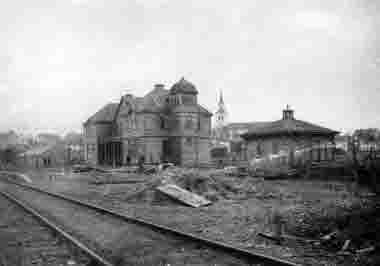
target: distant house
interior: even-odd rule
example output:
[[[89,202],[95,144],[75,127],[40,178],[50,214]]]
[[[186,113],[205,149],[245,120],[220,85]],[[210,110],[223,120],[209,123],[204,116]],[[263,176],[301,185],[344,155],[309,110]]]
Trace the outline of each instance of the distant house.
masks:
[[[59,135],[48,133],[41,133],[36,136],[36,140],[39,145],[53,145],[63,140],[61,138]]]
[[[211,159],[213,164],[218,167],[221,167],[225,165],[229,164],[230,160],[228,151],[226,146],[222,145],[218,145],[220,146],[213,146],[211,150],[210,151]]]
[[[247,158],[251,161],[262,158],[274,158],[284,155],[287,159],[286,163],[290,165],[294,165],[297,159],[304,159],[309,155],[309,159],[317,161],[324,160],[328,160],[333,158],[332,149],[328,149],[334,145],[334,137],[340,132],[300,120],[294,119],[294,111],[287,107],[283,112],[283,118],[276,121],[264,123],[257,127],[241,135],[245,142]],[[297,158],[298,154],[302,156]]]
[[[84,142],[83,135],[79,133],[72,132],[65,135],[63,142],[64,141],[66,149],[66,156],[67,162],[79,162],[84,160]]]
[[[0,133],[0,149],[6,149],[7,147],[16,145],[20,143],[20,141],[18,136],[12,129],[11,131],[3,133]]]
[[[65,161],[65,145],[62,143],[55,143],[57,144],[47,145],[35,147],[22,153],[18,155],[18,165],[25,167],[40,168],[59,167],[64,165]]]
[[[337,135],[334,140],[337,149],[340,149],[347,152],[348,150],[349,142],[351,138],[351,136],[345,135]]]

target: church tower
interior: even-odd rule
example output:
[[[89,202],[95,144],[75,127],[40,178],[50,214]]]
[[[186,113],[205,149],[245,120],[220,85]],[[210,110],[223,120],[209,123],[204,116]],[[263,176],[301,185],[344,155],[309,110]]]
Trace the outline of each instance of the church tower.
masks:
[[[220,91],[218,106],[218,109],[216,113],[215,114],[215,128],[218,129],[222,128],[227,125],[227,121],[228,115],[226,107],[224,103],[224,101],[222,91]]]

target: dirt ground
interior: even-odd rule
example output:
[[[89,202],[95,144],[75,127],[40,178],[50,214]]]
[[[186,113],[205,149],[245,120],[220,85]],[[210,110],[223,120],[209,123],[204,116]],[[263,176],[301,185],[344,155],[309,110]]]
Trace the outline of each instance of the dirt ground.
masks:
[[[305,265],[379,265],[380,259],[378,253],[380,214],[379,210],[380,199],[363,187],[359,187],[351,182],[318,180],[291,179],[287,180],[265,180],[261,178],[227,176],[220,173],[216,174],[206,171],[175,169],[151,176],[131,174],[113,174],[106,177],[107,182],[115,180],[114,184],[106,184],[93,180],[101,180],[102,176],[98,173],[88,173],[78,174],[66,173],[51,179],[47,173],[27,172],[36,184],[73,196],[84,198],[131,215],[213,239],[226,242],[237,246],[275,256]],[[157,192],[154,187],[165,182],[171,182],[214,201],[210,206],[196,208],[187,207]],[[285,238],[281,243],[261,237],[258,233],[273,233],[282,225]],[[341,250],[347,240],[351,240],[346,249]],[[325,235],[332,233],[330,237]]]

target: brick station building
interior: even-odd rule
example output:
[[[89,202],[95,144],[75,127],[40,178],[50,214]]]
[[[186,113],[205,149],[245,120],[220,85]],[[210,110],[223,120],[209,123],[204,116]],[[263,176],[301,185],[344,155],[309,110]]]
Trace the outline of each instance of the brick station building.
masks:
[[[168,90],[161,84],[156,84],[151,92],[142,97],[137,97],[130,94],[122,96],[119,103],[109,103],[88,119],[83,125],[84,129],[85,157],[86,161],[92,164],[121,165],[136,164],[142,157],[146,163],[158,163],[164,161],[172,162],[179,165],[191,166],[210,163],[211,118],[212,114],[198,103],[198,91],[194,85],[182,78]]]
[[[247,132],[240,136],[244,139],[245,147],[245,153],[249,161],[258,158],[275,156],[279,154],[285,154],[289,157],[288,165],[294,165],[296,159],[316,161],[328,160],[332,160],[334,155],[331,147],[335,147],[334,138],[339,132],[300,120],[294,119],[294,111],[287,107],[283,112],[282,119],[271,122],[261,122]],[[300,154],[299,158],[295,158],[298,152]]]

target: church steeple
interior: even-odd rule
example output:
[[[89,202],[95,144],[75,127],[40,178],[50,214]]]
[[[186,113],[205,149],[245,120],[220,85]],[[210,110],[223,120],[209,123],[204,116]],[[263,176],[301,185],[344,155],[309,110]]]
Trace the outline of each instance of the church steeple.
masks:
[[[222,105],[224,106],[224,103],[222,91],[220,89],[219,105],[218,103],[219,107]]]
[[[220,90],[219,96],[218,109],[216,113],[215,114],[215,124],[216,128],[220,128],[224,127],[227,123],[227,117],[228,115],[226,107],[224,102],[223,95],[222,91]]]

